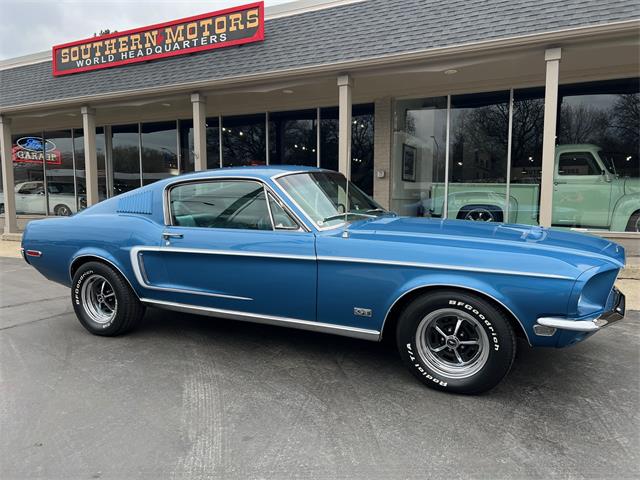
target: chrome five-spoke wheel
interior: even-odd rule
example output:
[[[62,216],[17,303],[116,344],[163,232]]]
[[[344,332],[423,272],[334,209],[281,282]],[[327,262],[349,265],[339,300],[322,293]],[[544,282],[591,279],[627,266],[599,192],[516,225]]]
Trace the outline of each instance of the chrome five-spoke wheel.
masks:
[[[479,207],[468,211],[463,218],[466,220],[476,221],[483,222],[492,222],[496,221],[496,219],[493,212],[486,208]]]
[[[489,340],[487,334],[478,320],[466,312],[456,309],[441,309],[432,312],[423,318],[417,328],[415,341],[418,352],[423,362],[436,372],[448,378],[455,378],[460,379],[472,376],[482,369],[486,362],[489,355]]]
[[[83,306],[86,312],[93,321],[99,324],[103,325],[112,321],[117,312],[118,303],[114,289],[107,279],[98,274],[93,274],[86,279],[82,286],[81,293],[81,298]]]

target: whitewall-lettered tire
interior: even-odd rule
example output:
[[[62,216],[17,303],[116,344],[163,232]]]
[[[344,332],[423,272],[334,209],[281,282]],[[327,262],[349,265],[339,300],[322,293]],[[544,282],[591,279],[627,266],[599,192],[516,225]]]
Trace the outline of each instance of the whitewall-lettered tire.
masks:
[[[81,266],[74,275],[72,287],[72,301],[75,312],[81,324],[92,334],[104,336],[116,336],[132,330],[139,322],[143,316],[145,309],[121,274],[111,267],[99,262],[89,262]]]
[[[401,357],[411,371],[428,386],[438,390],[466,394],[477,394],[489,390],[498,384],[509,371],[514,360],[516,348],[514,332],[504,314],[484,299],[471,294],[455,290],[436,292],[422,296],[409,304],[400,316],[397,327],[397,342]]]

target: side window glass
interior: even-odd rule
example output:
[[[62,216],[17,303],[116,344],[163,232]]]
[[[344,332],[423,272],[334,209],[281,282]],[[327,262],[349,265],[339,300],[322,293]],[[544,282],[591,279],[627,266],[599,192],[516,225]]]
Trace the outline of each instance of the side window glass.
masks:
[[[600,175],[601,173],[597,163],[591,153],[587,152],[568,152],[560,154],[558,169],[558,175],[565,175],[578,176],[585,175]]]
[[[173,225],[191,227],[266,230],[272,230],[271,222],[263,187],[260,183],[249,181],[212,181],[208,182],[182,184],[170,190],[170,210]]]
[[[275,229],[288,230],[297,230],[300,228],[297,222],[290,216],[279,202],[270,194],[268,194],[270,207],[273,218],[274,226]]]

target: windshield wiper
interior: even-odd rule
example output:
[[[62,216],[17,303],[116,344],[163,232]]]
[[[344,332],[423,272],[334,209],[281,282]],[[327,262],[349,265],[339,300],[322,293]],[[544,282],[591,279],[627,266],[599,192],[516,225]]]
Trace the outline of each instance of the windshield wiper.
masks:
[[[381,208],[375,208],[366,211],[365,214],[380,213],[388,213],[385,209]]]
[[[350,211],[350,212],[338,214],[327,217],[322,220],[322,224],[323,224],[329,221],[345,218],[345,216],[354,215],[360,216],[368,218],[374,218],[377,216],[371,214],[352,211]]]

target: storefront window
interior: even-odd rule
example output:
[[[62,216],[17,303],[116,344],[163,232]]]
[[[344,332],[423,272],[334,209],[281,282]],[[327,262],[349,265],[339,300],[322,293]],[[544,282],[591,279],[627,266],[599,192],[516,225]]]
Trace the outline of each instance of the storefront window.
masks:
[[[79,210],[86,208],[86,180],[85,167],[84,144],[84,134],[82,129],[76,129],[73,131],[74,139],[75,167],[77,202]],[[96,143],[98,174],[98,192],[99,202],[107,198],[106,152],[104,127],[96,127]]]
[[[113,195],[117,195],[132,190],[141,186],[140,143],[138,124],[131,124],[129,125],[120,125],[112,127],[112,152],[113,174]]]
[[[220,154],[219,117],[211,117],[206,119],[206,137],[207,159],[207,169],[214,169],[220,167]]]
[[[317,109],[289,112],[277,112],[269,114],[269,164],[281,164],[313,166],[317,166]]]
[[[179,120],[180,153],[181,164],[180,167],[181,173],[184,173],[194,171],[195,159],[194,161],[195,151],[194,145],[193,120]]]
[[[374,143],[374,129],[375,117],[373,104],[364,104],[362,105],[354,105],[352,111],[352,151],[351,178],[354,183],[369,195],[373,195],[373,165]],[[338,143],[339,139],[339,109],[334,107],[320,109],[320,167],[337,171],[339,167]]]
[[[193,120],[179,120],[180,147],[181,151],[181,173],[193,172],[195,168],[195,162],[194,157],[195,153],[193,124]],[[206,118],[206,135],[207,157],[207,169],[219,168],[220,164],[219,134],[218,117]]]
[[[77,207],[75,191],[74,172],[73,142],[71,130],[62,130],[64,131],[45,132],[46,145],[51,144],[56,156],[56,161],[46,162],[45,169],[47,200],[49,215],[65,216],[69,216],[77,211]]]
[[[392,164],[392,209],[402,215],[436,217],[441,217],[444,203],[447,97],[437,97],[421,100],[411,100],[397,102],[397,129],[394,135],[394,147],[393,158],[398,160]]]
[[[229,117],[223,117],[222,122],[222,134],[223,166],[227,167],[232,166],[265,165],[266,161],[266,114]]]
[[[533,88],[514,91],[510,186],[509,191],[509,221],[513,223],[530,224],[538,224],[542,161],[542,150],[544,119],[544,88]]]
[[[158,180],[179,174],[177,148],[177,125],[175,121],[163,122],[145,123],[141,125],[142,165],[142,176],[144,185],[150,184]]]
[[[41,132],[18,135],[13,135],[12,140],[12,147],[15,189],[16,214],[30,214],[45,215],[47,211],[44,185],[45,175],[45,162],[56,164],[62,161],[53,145],[48,144],[45,152],[45,144]]]
[[[2,164],[3,164],[5,160],[1,157],[0,158],[0,216],[4,215],[4,195],[3,181],[2,170]]]
[[[449,183],[447,217],[479,221],[503,221],[506,204],[508,126],[509,118],[509,91],[451,96]]]
[[[558,140],[554,176],[553,210],[552,221],[555,226],[590,228],[617,231],[640,231],[640,165],[638,155],[640,151],[640,109],[639,78],[631,79],[560,86],[559,93]]]

